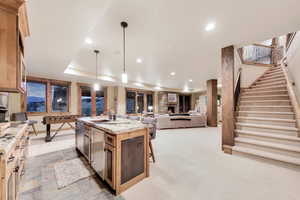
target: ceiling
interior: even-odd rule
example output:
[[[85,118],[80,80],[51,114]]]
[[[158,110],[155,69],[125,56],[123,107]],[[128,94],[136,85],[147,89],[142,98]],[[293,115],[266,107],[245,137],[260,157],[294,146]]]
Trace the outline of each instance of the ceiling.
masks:
[[[217,78],[220,73],[220,51],[223,46],[261,41],[293,31],[300,30],[300,23],[299,18],[300,8],[298,0],[258,0],[246,1],[228,0],[224,1],[216,0],[205,1],[199,0],[180,1],[176,0],[153,0],[149,1],[135,0],[54,0],[48,1],[28,0],[28,11],[31,33],[31,37],[26,40],[26,59],[30,75],[45,76],[50,78],[74,80],[85,82],[93,82],[95,74],[95,60],[94,49],[100,49],[100,59],[99,70],[101,75],[112,77],[117,82],[101,81],[105,84],[118,84],[122,71],[122,30],[119,22],[124,20],[128,22],[126,46],[126,67],[130,83],[137,82],[171,88],[181,89],[186,86],[197,89],[205,88],[206,80]],[[205,31],[206,25],[212,22],[216,24],[216,28],[209,32]],[[63,72],[68,68],[78,72],[71,75]],[[94,43],[88,45],[85,41],[88,36]],[[136,58],[141,58],[143,62],[137,63]],[[170,72],[176,72],[176,76],[171,76]],[[194,82],[188,82],[190,78]]]

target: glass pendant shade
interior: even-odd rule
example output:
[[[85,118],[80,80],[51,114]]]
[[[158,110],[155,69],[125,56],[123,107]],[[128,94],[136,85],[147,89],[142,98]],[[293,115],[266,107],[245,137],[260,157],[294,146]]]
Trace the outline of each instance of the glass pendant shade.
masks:
[[[100,89],[100,84],[98,83],[94,83],[94,87],[93,85],[94,89],[94,91],[99,91]]]
[[[122,83],[126,83],[124,84],[128,83],[128,77],[126,73],[124,73],[126,72],[122,73]]]

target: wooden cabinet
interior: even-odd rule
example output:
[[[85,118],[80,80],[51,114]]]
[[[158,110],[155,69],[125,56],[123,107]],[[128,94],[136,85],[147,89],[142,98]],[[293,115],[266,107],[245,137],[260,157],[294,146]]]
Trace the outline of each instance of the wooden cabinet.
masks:
[[[21,179],[25,172],[25,161],[27,154],[29,137],[28,134],[27,125],[23,125],[23,128],[20,129],[21,133],[16,138],[14,144],[11,144],[11,148],[6,152],[1,153],[0,160],[0,173],[1,177],[0,182],[0,200],[19,200],[20,183]]]
[[[26,71],[24,59],[24,47],[23,43],[25,38],[29,35],[26,9],[25,5],[18,1],[20,3],[13,6],[21,6],[22,10],[17,7],[15,9],[8,3],[11,1],[5,1],[2,5],[0,2],[0,67],[0,91],[5,92],[25,92],[26,75]]]
[[[124,184],[134,178],[141,174],[145,171],[144,160],[145,160],[144,155],[144,136],[139,136],[137,137],[136,137],[124,140],[121,143],[121,184]]]
[[[108,131],[90,123],[87,123],[82,120],[78,120],[76,124],[76,147],[83,155],[92,153],[90,157],[86,156],[84,157],[91,162],[89,162],[91,166],[100,177],[114,190],[117,195],[126,190],[140,181],[149,176],[149,134],[147,128],[143,128],[129,132],[125,131],[120,133],[115,133]],[[84,143],[86,150],[81,150],[81,146],[82,134],[86,139]],[[99,173],[103,168],[104,165],[104,173]],[[92,127],[92,131],[89,130],[88,126]],[[104,154],[103,151],[103,142],[105,143],[104,148]],[[104,156],[104,159],[97,157],[99,156]],[[86,137],[87,133],[89,131],[89,137]],[[84,127],[84,131],[79,131]],[[101,134],[96,137],[95,134]],[[91,145],[87,144],[91,143]]]
[[[116,167],[115,158],[116,152],[115,148],[110,145],[106,143],[105,150],[105,172],[104,176],[105,181],[109,184],[111,188],[115,189],[115,176],[116,172],[115,167]]]

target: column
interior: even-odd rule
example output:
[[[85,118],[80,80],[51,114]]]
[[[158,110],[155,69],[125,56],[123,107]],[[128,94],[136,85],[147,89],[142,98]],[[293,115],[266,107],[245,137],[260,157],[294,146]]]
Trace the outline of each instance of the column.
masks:
[[[207,106],[207,122],[208,126],[215,127],[217,127],[217,91],[218,93],[217,85],[217,81],[216,79],[212,79],[207,81],[207,95],[208,99]]]

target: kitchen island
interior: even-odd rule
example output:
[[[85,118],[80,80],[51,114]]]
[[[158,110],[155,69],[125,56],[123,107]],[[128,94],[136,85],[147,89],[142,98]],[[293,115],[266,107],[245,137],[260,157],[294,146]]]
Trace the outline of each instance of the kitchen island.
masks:
[[[149,176],[149,135],[147,126],[138,121],[126,119],[118,119],[114,121],[111,121],[104,117],[86,117],[77,119],[76,126],[76,149],[86,158],[88,162],[98,175],[106,182],[107,182],[117,195]]]

